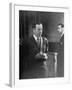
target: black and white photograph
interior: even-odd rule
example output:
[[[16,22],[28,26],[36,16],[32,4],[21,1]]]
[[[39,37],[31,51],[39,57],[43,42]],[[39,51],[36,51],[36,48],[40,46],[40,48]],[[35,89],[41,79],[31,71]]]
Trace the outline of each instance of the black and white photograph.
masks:
[[[62,12],[51,12],[37,11],[33,11],[19,10],[19,79],[26,79],[47,78],[64,77],[64,13]]]
[[[10,34],[10,39],[11,37],[10,43],[12,50],[10,60],[11,58],[10,67],[10,84],[11,86],[15,86],[34,85],[41,85],[53,83],[63,83],[69,80],[69,57],[68,40],[69,42],[67,35],[68,35],[69,27],[69,19],[68,8],[64,7],[54,7],[44,6],[24,5],[12,4],[10,12],[11,12],[11,16],[12,20],[10,29],[13,31]],[[12,13],[11,11],[12,9]],[[12,39],[12,43],[11,41]]]
[[[0,7],[1,11],[0,18],[1,25],[0,23],[0,61],[0,88],[7,88],[7,90],[11,88],[16,89],[20,88],[26,90],[42,90],[46,89],[55,90],[63,89],[64,90],[68,90],[66,89],[72,90],[72,49],[72,4],[72,0],[1,0]]]

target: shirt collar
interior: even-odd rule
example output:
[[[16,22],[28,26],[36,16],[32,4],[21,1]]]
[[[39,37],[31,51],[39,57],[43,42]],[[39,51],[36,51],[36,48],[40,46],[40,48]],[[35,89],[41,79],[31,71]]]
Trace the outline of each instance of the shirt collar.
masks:
[[[34,38],[37,42],[37,36],[35,35],[33,35]],[[39,38],[40,40],[40,37]],[[42,40],[42,37],[41,38]]]
[[[37,38],[36,35],[33,35],[34,38],[37,42]]]

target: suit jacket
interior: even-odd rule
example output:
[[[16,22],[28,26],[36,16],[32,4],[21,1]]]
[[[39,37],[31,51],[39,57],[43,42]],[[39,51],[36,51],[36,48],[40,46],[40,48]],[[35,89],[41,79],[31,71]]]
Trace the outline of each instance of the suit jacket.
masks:
[[[58,66],[57,70],[58,72],[58,76],[63,77],[64,75],[64,35],[63,35],[60,40],[58,47],[58,60],[57,65],[58,63],[57,67]]]
[[[35,40],[33,36],[29,38],[27,44],[28,51],[27,56],[27,60],[30,66],[32,63],[32,66],[35,62],[36,63],[40,61],[43,61],[43,59],[39,59],[39,60],[34,57],[40,52],[40,48]],[[45,37],[41,37],[43,38],[43,46],[42,44],[43,47],[42,48],[43,52],[47,53],[48,51],[48,41]]]
[[[60,55],[64,55],[64,35],[63,35],[60,40],[59,43],[58,48],[58,52]]]

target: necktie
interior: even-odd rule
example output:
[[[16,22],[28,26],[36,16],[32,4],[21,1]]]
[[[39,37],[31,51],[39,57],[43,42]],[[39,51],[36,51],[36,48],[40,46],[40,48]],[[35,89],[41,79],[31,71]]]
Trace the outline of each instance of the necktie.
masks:
[[[42,38],[41,37],[37,39],[37,42],[40,49],[40,52],[42,52]]]
[[[37,38],[37,43],[39,47],[40,45],[40,38]]]

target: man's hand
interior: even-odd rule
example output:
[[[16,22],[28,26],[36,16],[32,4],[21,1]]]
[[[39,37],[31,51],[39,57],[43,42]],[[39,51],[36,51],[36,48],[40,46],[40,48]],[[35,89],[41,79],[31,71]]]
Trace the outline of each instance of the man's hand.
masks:
[[[46,53],[43,53],[44,59],[48,59],[48,57]]]
[[[35,56],[37,59],[47,59],[48,57],[46,53],[41,53],[43,54],[39,53]]]

